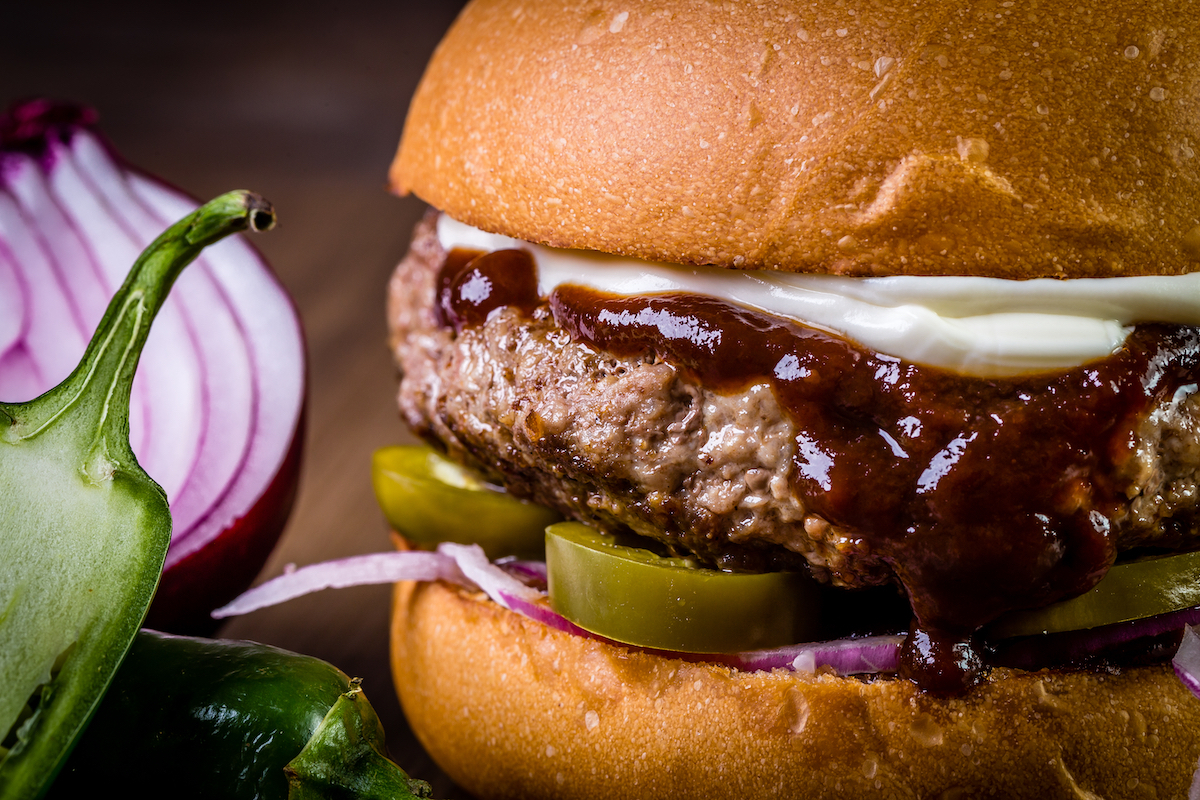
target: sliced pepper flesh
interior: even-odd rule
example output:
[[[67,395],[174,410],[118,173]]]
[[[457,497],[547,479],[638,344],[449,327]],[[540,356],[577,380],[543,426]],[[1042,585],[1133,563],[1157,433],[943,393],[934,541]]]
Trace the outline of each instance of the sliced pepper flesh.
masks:
[[[616,641],[650,648],[698,653],[734,652],[780,646],[818,637],[820,629],[820,594],[816,581],[806,573],[784,572],[757,574],[725,572],[700,566],[687,558],[661,556],[647,549],[620,543],[615,537],[578,522],[562,522],[546,529],[546,558],[550,603],[554,610],[583,629]]]
[[[134,372],[152,321],[179,273],[207,246],[239,230],[269,228],[275,219],[269,203],[250,192],[234,192],[219,197],[169,228],[139,257],[112,300],[78,366],[60,385],[28,403],[0,404],[0,737],[0,799],[34,798],[49,782],[100,698],[139,628],[155,589],[170,540],[171,520],[164,492],[139,466],[129,444],[129,399]]]
[[[1151,617],[1200,605],[1200,552],[1153,557],[1114,565],[1092,589],[1076,597],[1039,608],[1010,612],[989,625],[985,632],[992,639],[1081,630]]]
[[[373,484],[377,500],[389,523],[396,531],[419,546],[431,546],[444,542],[481,545],[491,559],[507,556],[541,557],[545,527],[561,519],[557,512],[521,499],[485,482],[472,472],[425,446],[387,446],[375,452],[372,463]]]

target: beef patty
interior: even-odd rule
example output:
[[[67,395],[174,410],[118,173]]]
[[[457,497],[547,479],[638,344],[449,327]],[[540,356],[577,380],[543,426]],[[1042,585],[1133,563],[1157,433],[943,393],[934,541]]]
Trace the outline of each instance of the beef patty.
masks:
[[[389,297],[390,342],[401,373],[399,407],[411,429],[508,490],[609,531],[634,531],[719,567],[737,569],[785,568],[806,562],[817,577],[845,587],[880,585],[894,579],[894,561],[871,548],[862,532],[834,524],[817,513],[793,483],[798,429],[766,380],[734,392],[713,391],[654,353],[622,358],[572,339],[543,302],[529,316],[514,308],[499,309],[484,322],[458,331],[441,323],[436,308],[439,271],[447,255],[436,237],[433,211],[417,226],[410,250],[393,275]],[[1200,404],[1193,384],[1153,403],[1130,428],[1129,453],[1112,479],[1125,487],[1121,503],[1107,514],[1117,549],[1146,546],[1189,550],[1193,545],[1198,491]],[[1030,443],[1028,465],[1038,462],[1037,443]]]

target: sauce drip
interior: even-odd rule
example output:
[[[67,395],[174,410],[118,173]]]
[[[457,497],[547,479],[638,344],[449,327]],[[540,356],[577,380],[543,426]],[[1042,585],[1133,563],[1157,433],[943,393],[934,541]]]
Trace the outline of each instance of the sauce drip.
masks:
[[[1131,456],[1136,424],[1150,406],[1200,376],[1200,331],[1193,327],[1152,324],[1138,326],[1121,349],[1110,357],[1074,369],[1005,379],[984,379],[919,365],[861,348],[839,336],[716,299],[692,295],[616,297],[575,286],[560,286],[548,299],[556,322],[577,340],[626,358],[654,354],[713,391],[736,392],[766,381],[797,428],[791,487],[813,512],[858,536],[862,551],[888,562],[907,591],[917,621],[902,656],[903,673],[933,691],[958,691],[982,673],[969,641],[976,630],[1005,611],[1044,605],[1088,590],[1102,577],[1117,556],[1109,520],[1127,501],[1122,468]],[[515,297],[514,304],[527,310],[537,305],[535,266],[529,258],[529,278],[513,279],[489,298]],[[450,310],[472,325],[479,312],[462,308],[461,291],[452,288]],[[456,287],[469,271],[460,267]]]
[[[914,622],[900,652],[900,671],[903,676],[909,678],[927,691],[942,694],[958,694],[978,682],[986,672],[982,659],[968,640],[961,637],[923,628]]]
[[[541,303],[538,293],[536,269],[532,255],[527,250],[509,249],[490,252],[456,248],[448,254],[439,275],[438,286],[438,301],[439,323],[461,332],[464,326],[483,324],[491,312],[504,306],[514,306],[528,315]]]

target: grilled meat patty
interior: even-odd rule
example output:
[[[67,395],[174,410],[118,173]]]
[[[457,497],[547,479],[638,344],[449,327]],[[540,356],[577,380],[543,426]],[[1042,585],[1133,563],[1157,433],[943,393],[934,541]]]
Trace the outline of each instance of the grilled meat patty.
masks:
[[[870,548],[859,531],[839,526],[819,515],[793,485],[797,428],[766,380],[736,392],[713,391],[654,353],[622,358],[573,340],[543,303],[529,315],[507,307],[458,332],[443,324],[436,309],[439,273],[447,255],[437,239],[433,211],[417,226],[410,250],[393,275],[389,300],[391,345],[402,376],[398,404],[411,429],[511,491],[609,531],[631,530],[720,567],[755,570],[792,567],[806,561],[817,576],[838,585],[857,587],[883,584],[894,578],[892,562]],[[1200,408],[1194,384],[1152,404],[1130,427],[1133,441],[1111,480],[1126,487],[1122,503],[1107,514],[1118,550],[1148,546],[1186,550],[1193,546],[1198,490]],[[1027,455],[1030,469],[1039,462],[1035,442]]]

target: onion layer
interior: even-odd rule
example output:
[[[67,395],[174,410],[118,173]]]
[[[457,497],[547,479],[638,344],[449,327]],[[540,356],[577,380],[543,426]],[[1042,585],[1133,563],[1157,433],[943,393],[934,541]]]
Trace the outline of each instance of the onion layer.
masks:
[[[581,628],[549,608],[546,591],[538,586],[544,582],[544,571],[536,566],[538,562],[490,562],[480,546],[442,543],[435,552],[411,551],[376,553],[286,570],[283,574],[252,589],[212,614],[218,619],[247,613],[323,589],[411,580],[422,581],[441,580],[485,593],[494,602],[558,631],[589,638],[604,639]],[[700,655],[654,650],[667,657],[721,662],[746,671],[780,669],[814,672],[820,668],[841,675],[895,672],[903,636],[879,636],[818,643],[806,643],[785,648],[725,655]]]
[[[1200,634],[1194,626],[1190,625],[1185,628],[1183,637],[1172,663],[1176,674],[1184,685],[1195,695],[1200,699]]]

